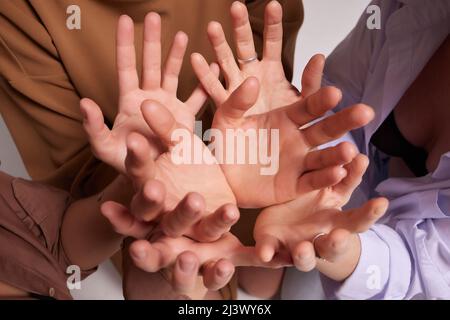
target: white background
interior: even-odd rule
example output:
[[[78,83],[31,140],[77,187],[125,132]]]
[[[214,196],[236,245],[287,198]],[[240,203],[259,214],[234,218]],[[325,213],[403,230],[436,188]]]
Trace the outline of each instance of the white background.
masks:
[[[304,0],[305,20],[298,37],[296,48],[294,85],[299,86],[301,72],[311,56],[317,53],[328,55],[353,27],[357,20],[368,4],[370,0]],[[123,298],[121,292],[120,278],[110,263],[105,263],[100,268],[98,272],[83,282],[81,291],[73,292],[75,298],[88,299],[118,299]],[[0,115],[0,158],[1,164],[0,169],[14,176],[28,177],[25,169],[7,129]],[[241,292],[240,298],[251,298]]]

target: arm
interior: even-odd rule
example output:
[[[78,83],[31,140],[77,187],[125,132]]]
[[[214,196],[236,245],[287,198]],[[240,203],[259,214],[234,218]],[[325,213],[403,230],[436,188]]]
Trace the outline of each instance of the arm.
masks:
[[[100,207],[103,202],[113,200],[117,201],[125,205],[129,204],[133,190],[132,186],[125,177],[120,175],[100,193],[88,198],[73,202],[68,208],[65,214],[61,229],[61,244],[68,259],[73,263],[77,265],[83,270],[90,270],[109,258],[120,249],[123,238],[123,236],[115,232],[108,220],[100,213]]]
[[[325,277],[322,278],[326,293],[331,297],[347,299],[410,299],[415,297],[431,299],[448,299],[450,295],[450,284],[446,278],[450,268],[448,243],[450,243],[448,209],[450,194],[447,190],[434,190],[420,193],[412,193],[396,199],[392,201],[390,216],[395,216],[395,221],[388,226],[377,224],[368,231],[360,235],[361,247],[361,254],[358,259],[355,270],[349,274],[344,282],[331,281]],[[398,206],[402,203],[408,203],[408,207]]]
[[[68,75],[56,48],[48,31],[26,1],[0,2],[0,102],[0,111],[12,135],[29,174],[33,178],[71,192],[74,197],[85,197],[98,192],[114,179],[115,173],[93,157],[82,126],[82,116],[79,110],[79,93]]]
[[[342,100],[336,109],[339,110],[348,105],[361,102],[364,90],[366,79],[370,69],[373,52],[379,32],[367,29],[366,22],[368,16],[364,11],[354,28],[339,45],[335,48],[331,54],[327,57],[323,74],[322,86],[335,86],[341,90],[343,94]],[[376,4],[384,8],[382,1],[372,1]],[[382,19],[383,24],[387,19]]]
[[[239,285],[244,291],[253,296],[264,299],[271,299],[278,293],[283,279],[285,268],[276,269],[272,269],[253,267],[240,267],[238,270],[238,275]]]

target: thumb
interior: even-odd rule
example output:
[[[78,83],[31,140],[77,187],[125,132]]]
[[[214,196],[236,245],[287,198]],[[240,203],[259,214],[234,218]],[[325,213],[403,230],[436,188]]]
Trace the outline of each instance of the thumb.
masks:
[[[249,77],[232,93],[219,110],[223,116],[231,118],[236,119],[243,117],[246,111],[248,111],[256,102],[259,94],[260,86],[258,79],[254,77]]]
[[[103,116],[102,112],[100,108],[92,99],[85,98],[80,101],[80,111],[83,116],[83,126],[88,138],[94,153],[101,158],[102,152],[105,148],[108,140],[110,136],[110,132],[109,128],[105,125]],[[106,159],[99,159],[104,161]]]

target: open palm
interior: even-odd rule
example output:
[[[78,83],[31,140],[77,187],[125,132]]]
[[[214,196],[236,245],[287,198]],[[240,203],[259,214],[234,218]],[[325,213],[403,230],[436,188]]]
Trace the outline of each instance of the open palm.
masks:
[[[132,177],[139,177],[133,180],[138,183],[137,189],[141,188],[145,181],[155,179],[163,183],[166,192],[163,211],[173,210],[180,201],[189,193],[196,192],[206,199],[206,211],[212,213],[225,204],[235,204],[236,200],[219,165],[214,157],[204,143],[193,133],[192,129],[187,127],[176,121],[171,112],[163,105],[155,101],[145,101],[142,107],[143,117],[165,149],[154,161],[149,151],[149,144],[141,135],[141,139],[134,134],[134,152],[141,154],[140,158],[143,166],[139,168],[139,172],[127,172]],[[192,152],[192,158],[185,159],[178,156],[183,156],[182,152]],[[187,145],[186,149],[177,153],[177,148]],[[145,220],[152,220],[154,217],[149,217]],[[177,132],[183,135],[178,137]]]
[[[145,17],[144,34],[142,83],[140,88],[138,74],[136,68],[136,60],[134,42],[134,28],[133,21],[127,16],[121,16],[118,23],[117,36],[117,65],[119,84],[119,93],[118,112],[111,131],[104,123],[102,111],[94,101],[87,99],[81,100],[81,109],[85,117],[84,126],[89,138],[94,155],[120,172],[125,173],[124,163],[126,155],[126,138],[132,132],[138,132],[144,135],[151,143],[151,152],[156,155],[162,152],[162,147],[143,119],[140,108],[143,102],[149,99],[160,102],[170,110],[177,121],[189,128],[193,128],[196,114],[206,100],[206,94],[201,87],[197,88],[186,102],[180,101],[177,96],[178,79],[187,45],[187,36],[181,32],[176,35],[162,75],[161,70],[161,21],[159,15],[155,13],[150,13]]]
[[[334,186],[306,193],[290,202],[265,208],[258,217],[254,229],[254,235],[259,255],[263,261],[270,261],[276,253],[287,251],[291,253],[293,260],[301,254],[302,248],[305,244],[309,244],[319,234],[328,234],[336,230],[345,230],[345,232],[356,233],[364,232],[383,215],[387,208],[387,201],[383,198],[374,199],[369,201],[360,208],[342,211],[342,207],[347,203],[354,190],[360,183],[368,163],[367,157],[359,154],[348,164],[339,170],[347,170],[347,176],[339,183]]]
[[[312,125],[306,125],[315,120],[337,104],[340,98],[340,91],[332,87],[318,89],[315,93],[290,105],[260,114],[247,115],[247,110],[253,106],[259,91],[259,84],[257,78],[249,77],[239,88],[234,91],[223,105],[217,109],[213,122],[213,128],[222,132],[223,142],[214,144],[214,152],[236,197],[239,206],[256,208],[268,206],[292,200],[300,194],[316,189],[320,189],[337,183],[341,178],[333,167],[344,164],[352,159],[347,156],[355,148],[345,143],[332,148],[316,150],[318,146],[341,137],[347,132],[365,125],[373,118],[373,111],[366,105],[354,105],[339,112]],[[252,144],[247,137],[256,136],[256,143]],[[239,139],[247,139],[243,146],[235,141]],[[270,157],[270,163],[263,157]],[[250,161],[252,154],[254,159]],[[230,132],[234,135],[226,134]]]
[[[237,156],[250,157],[252,151],[247,144],[243,150],[234,149],[235,156],[234,161],[219,161],[240,207],[264,207],[292,200],[299,194],[313,189],[322,188],[338,182],[339,177],[330,167],[344,164],[350,159],[343,157],[350,146],[344,145],[327,150],[314,151],[318,146],[338,138],[347,132],[365,125],[372,119],[373,113],[369,107],[362,105],[354,105],[307,128],[310,122],[318,119],[338,104],[342,94],[338,89],[330,87],[320,89],[324,63],[322,55],[313,57],[305,68],[302,77],[303,91],[300,95],[285,77],[281,61],[282,41],[282,10],[279,3],[272,1],[266,6],[266,11],[263,60],[249,59],[256,56],[250,24],[246,7],[238,2],[234,3],[231,10],[235,30],[236,46],[241,67],[237,66],[233,53],[226,40],[221,26],[217,23],[211,23],[208,29],[209,37],[216,53],[216,57],[227,82],[227,89],[224,88],[202,56],[198,54],[192,55],[192,64],[197,75],[204,88],[213,99],[217,107],[212,126],[222,132],[225,137],[227,131],[232,130],[236,135],[241,131],[258,135],[262,132],[267,134],[265,141],[271,143],[264,146],[259,141],[258,149],[265,147],[273,151],[272,160],[279,160],[274,172],[266,173],[261,161],[238,162]],[[226,150],[232,143],[231,139],[225,139],[221,146],[215,148],[215,156],[219,156],[219,160],[226,159]],[[279,139],[270,135],[278,130]]]

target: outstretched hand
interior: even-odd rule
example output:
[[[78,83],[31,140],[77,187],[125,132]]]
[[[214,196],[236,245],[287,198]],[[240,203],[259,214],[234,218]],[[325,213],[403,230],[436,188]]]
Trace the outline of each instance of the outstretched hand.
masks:
[[[126,142],[127,136],[132,132],[139,132],[149,140],[151,152],[155,156],[160,154],[163,148],[144,120],[140,109],[143,102],[150,99],[158,102],[166,106],[178,122],[191,129],[194,127],[195,116],[208,97],[200,85],[185,103],[177,99],[178,78],[182,65],[188,41],[187,35],[182,32],[178,32],[175,37],[163,71],[161,71],[161,20],[159,15],[155,13],[150,13],[145,17],[144,28],[143,65],[141,87],[136,66],[136,61],[134,41],[134,27],[132,19],[125,15],[120,17],[117,29],[116,52],[116,59],[119,88],[118,112],[111,130],[106,126],[100,107],[91,99],[81,99],[81,110],[84,117],[84,127],[89,139],[94,155],[120,172],[125,173]]]
[[[193,54],[191,58],[194,69],[204,88],[213,99],[218,108],[213,121],[213,128],[222,131],[223,143],[215,143],[214,152],[236,197],[239,207],[260,208],[292,200],[303,193],[330,186],[339,182],[342,177],[334,167],[348,163],[349,144],[344,144],[337,147],[323,150],[316,150],[316,147],[340,137],[351,130],[365,126],[374,116],[371,108],[362,104],[351,106],[310,126],[311,122],[319,119],[338,104],[341,98],[341,93],[337,88],[331,87],[320,88],[324,63],[324,57],[320,55],[314,56],[307,65],[302,76],[302,93],[298,92],[285,77],[281,61],[282,39],[282,10],[279,2],[271,1],[266,8],[264,40],[264,51],[262,60],[258,60],[255,52],[250,24],[246,7],[236,1],[231,8],[239,65],[238,67],[220,24],[212,22],[208,29],[209,38],[215,51],[217,60],[225,76],[227,87],[226,90],[211,70],[205,59],[200,54]],[[244,142],[244,147],[239,150],[239,139]],[[257,148],[249,141],[253,135]],[[244,155],[244,161],[238,159]]]
[[[258,217],[255,225],[254,234],[258,255],[264,261],[270,261],[277,253],[286,251],[290,252],[294,264],[300,271],[309,271],[317,266],[327,267],[326,263],[338,261],[343,256],[347,258],[344,268],[333,271],[333,277],[341,280],[346,278],[353,270],[359,259],[358,243],[352,241],[358,238],[357,234],[367,230],[387,211],[388,201],[384,198],[372,199],[359,208],[342,211],[342,207],[347,203],[351,195],[360,182],[368,164],[367,157],[359,154],[348,164],[341,169],[347,172],[346,177],[337,185],[318,191],[313,191],[305,194],[293,201],[264,209]]]

